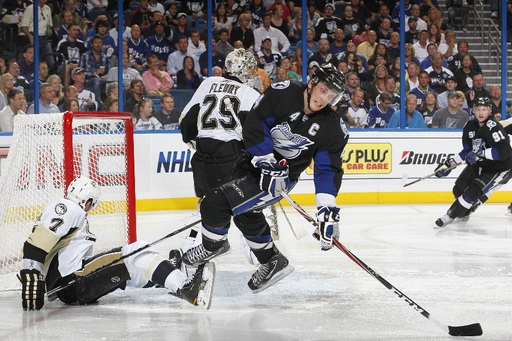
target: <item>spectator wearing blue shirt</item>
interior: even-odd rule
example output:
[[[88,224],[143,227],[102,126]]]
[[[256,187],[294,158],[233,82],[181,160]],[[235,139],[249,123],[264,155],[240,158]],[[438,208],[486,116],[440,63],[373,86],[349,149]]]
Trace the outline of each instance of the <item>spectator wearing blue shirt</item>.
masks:
[[[174,50],[170,42],[167,38],[165,32],[165,28],[164,24],[160,21],[159,21],[154,24],[154,35],[150,36],[146,41],[149,47],[150,54],[156,56],[160,62],[161,66],[165,67],[169,56]]]
[[[416,110],[416,102],[417,100],[415,95],[409,93],[406,97],[405,128],[426,128],[425,122],[423,116],[420,112]],[[401,110],[396,110],[393,114],[389,122],[388,128],[399,128],[401,119]]]
[[[40,86],[39,112],[35,114],[44,113],[60,113],[60,109],[52,102],[55,97],[55,92],[53,89],[51,84],[47,83],[40,84]],[[31,104],[27,111],[27,114],[34,114],[35,104]]]
[[[430,77],[428,73],[424,71],[421,71],[418,77],[418,86],[413,89],[409,92],[415,95],[417,99],[417,108],[418,110],[421,106],[426,93],[429,92],[433,92],[437,94],[435,90],[430,87],[429,86],[430,81]]]
[[[134,69],[140,70],[147,66],[147,62],[146,59],[149,54],[150,50],[148,45],[146,41],[141,36],[141,28],[137,25],[131,25],[131,36],[127,39],[128,47],[129,54],[133,56],[135,60],[135,64],[133,66]]]
[[[368,117],[368,128],[386,128],[393,114],[393,110],[391,108],[392,100],[391,95],[386,92],[380,93],[380,103],[372,107],[369,112]]]
[[[94,93],[97,99],[100,99],[101,86],[106,82],[106,76],[111,66],[111,60],[103,50],[102,38],[96,35],[92,40],[92,49],[81,56],[80,61],[80,67],[84,69],[86,80],[85,86]]]

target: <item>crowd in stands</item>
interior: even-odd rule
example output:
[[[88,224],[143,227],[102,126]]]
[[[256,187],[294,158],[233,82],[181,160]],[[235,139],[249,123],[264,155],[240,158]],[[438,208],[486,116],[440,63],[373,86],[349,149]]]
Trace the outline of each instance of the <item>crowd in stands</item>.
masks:
[[[468,30],[468,16],[474,5],[474,0],[448,0],[441,9],[437,0],[405,0],[405,18],[399,18],[399,1],[323,0],[310,0],[304,9],[300,0],[264,0],[215,0],[212,20],[208,24],[206,16],[206,1],[166,0],[123,1],[124,19],[121,23],[117,14],[117,2],[105,0],[39,0],[39,41],[41,61],[34,64],[33,6],[29,0],[4,0],[0,15],[5,30],[11,31],[13,49],[0,52],[0,131],[11,131],[14,114],[34,112],[34,101],[38,99],[40,113],[62,112],[66,110],[117,111],[118,83],[124,88],[124,111],[132,112],[136,129],[177,129],[180,114],[174,107],[173,89],[196,89],[208,73],[208,54],[206,50],[207,25],[213,27],[212,54],[213,76],[222,75],[225,56],[237,47],[253,51],[259,67],[255,74],[255,86],[261,93],[273,82],[302,79],[302,65],[306,63],[309,76],[320,64],[331,63],[344,73],[347,80],[347,90],[337,108],[352,128],[400,127],[400,67],[405,68],[406,108],[406,128],[461,128],[469,118],[472,102],[479,96],[489,96],[493,103],[493,112],[497,118],[505,118],[506,113],[501,113],[501,89],[499,85],[487,85],[477,59],[471,55],[468,41],[457,39],[456,32]],[[118,30],[122,30],[123,59],[118,61]],[[405,65],[400,64],[400,40],[406,41]],[[40,84],[40,99],[32,98],[36,81]],[[495,1],[491,1],[493,18],[498,18]],[[34,65],[39,65],[39,78],[34,80]],[[119,63],[124,71],[122,82],[118,79]],[[405,37],[400,37],[400,24],[405,24]],[[302,27],[302,15],[307,15],[307,27]],[[512,17],[512,1],[508,1],[508,10]],[[306,42],[302,41],[302,29],[306,30]],[[302,59],[305,48],[307,60]]]

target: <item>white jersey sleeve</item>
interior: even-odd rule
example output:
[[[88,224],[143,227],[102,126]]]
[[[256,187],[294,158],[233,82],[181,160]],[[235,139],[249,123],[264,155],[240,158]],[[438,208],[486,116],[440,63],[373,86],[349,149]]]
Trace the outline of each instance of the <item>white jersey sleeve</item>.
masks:
[[[57,254],[59,258],[59,271],[63,277],[81,268],[83,259],[92,256],[92,248],[96,240],[95,235],[89,231],[88,221],[86,220],[87,214],[82,208],[75,203],[67,199],[63,198],[54,201],[47,205],[35,225],[34,231],[29,237],[27,241],[31,244],[39,248],[48,252],[44,266],[45,272],[52,260]]]
[[[236,81],[220,77],[209,77],[203,81],[183,111],[186,115],[195,105],[199,105],[199,112],[197,122],[198,138],[211,138],[224,141],[237,140],[242,140],[242,128],[238,114],[244,111],[248,112],[260,94],[251,87]]]

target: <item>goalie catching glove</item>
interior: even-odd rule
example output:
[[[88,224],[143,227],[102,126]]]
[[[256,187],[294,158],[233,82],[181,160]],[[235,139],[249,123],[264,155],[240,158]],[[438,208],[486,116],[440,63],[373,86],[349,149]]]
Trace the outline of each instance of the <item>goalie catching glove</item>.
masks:
[[[339,223],[340,218],[339,211],[341,210],[337,207],[332,207],[322,206],[317,208],[317,219],[319,224],[317,231],[314,232],[314,237],[320,241],[321,246],[321,250],[325,251],[330,250],[333,246],[333,238],[339,239]]]
[[[45,281],[44,277],[38,270],[34,269],[25,269],[20,271],[20,274],[16,275],[22,284],[22,305],[24,310],[39,310],[43,307],[44,303],[45,289]]]
[[[289,173],[289,169],[285,162],[280,161],[279,163],[275,163],[264,160],[261,160],[255,163],[255,166],[261,169],[260,186],[261,190],[266,191],[274,197],[280,196],[280,193],[287,190],[290,180],[288,176]]]

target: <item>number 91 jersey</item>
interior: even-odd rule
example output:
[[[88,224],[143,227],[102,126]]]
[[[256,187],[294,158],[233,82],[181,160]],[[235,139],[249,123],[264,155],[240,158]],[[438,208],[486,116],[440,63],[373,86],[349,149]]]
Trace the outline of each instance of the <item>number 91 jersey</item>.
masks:
[[[242,141],[242,127],[239,115],[250,110],[260,94],[255,90],[249,86],[234,80],[221,77],[209,77],[203,81],[183,111],[186,114],[181,123],[182,132],[185,143],[195,138],[194,133],[199,138],[211,138],[223,141],[237,140]],[[197,123],[197,130],[185,126],[192,122]],[[192,120],[194,114],[198,115],[196,120]]]

